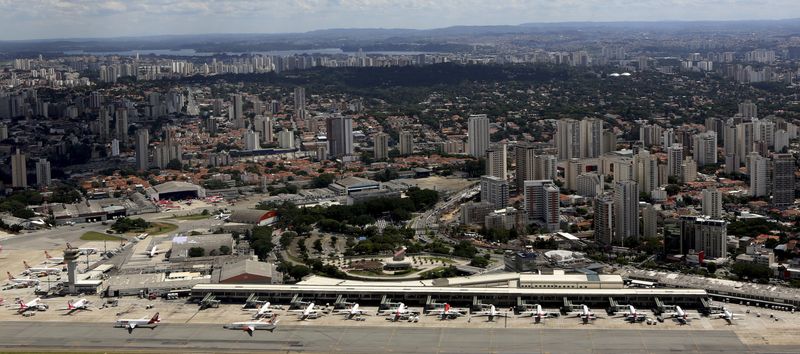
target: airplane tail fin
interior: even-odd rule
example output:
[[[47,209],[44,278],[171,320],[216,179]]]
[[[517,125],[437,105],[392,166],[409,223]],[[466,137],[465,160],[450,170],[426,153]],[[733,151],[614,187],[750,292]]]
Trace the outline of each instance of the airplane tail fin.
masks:
[[[13,280],[13,277],[10,272],[7,271],[7,274],[8,278],[10,281]]]
[[[68,309],[71,310],[76,308],[73,305],[72,301],[68,301]]]
[[[23,260],[24,267],[27,269],[30,269],[31,268],[25,260]]]
[[[149,322],[149,324],[158,323],[162,322],[161,321],[160,317],[160,313],[157,312],[151,319]]]
[[[73,248],[69,242],[66,243],[66,247],[67,249],[71,249]]]
[[[48,251],[45,250],[44,253],[46,257],[46,258],[50,259],[48,258],[53,258],[49,255]]]

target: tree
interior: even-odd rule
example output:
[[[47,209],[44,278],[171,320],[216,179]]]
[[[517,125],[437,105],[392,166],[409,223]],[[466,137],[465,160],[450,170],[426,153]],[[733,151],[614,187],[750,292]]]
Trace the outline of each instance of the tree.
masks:
[[[289,269],[288,273],[290,277],[296,280],[299,280],[308,275],[311,273],[311,269],[306,266],[302,265],[294,265]]]
[[[473,257],[470,263],[470,267],[471,266],[483,268],[487,267],[490,261],[486,258],[481,256],[476,256],[474,257]]]
[[[323,173],[313,179],[312,180],[311,184],[310,184],[312,188],[324,188],[329,186],[335,179],[335,175],[330,173]]]
[[[205,249],[201,247],[194,247],[190,248],[188,253],[189,257],[203,257],[205,254]]]
[[[119,233],[123,233],[136,230],[144,230],[150,227],[151,225],[150,223],[141,218],[137,218],[133,219],[124,217],[116,220],[114,224],[111,227],[111,229],[116,231]]]
[[[223,255],[230,255],[231,253],[231,249],[230,247],[226,245],[222,245],[219,249],[219,253]]]
[[[182,165],[180,160],[178,159],[173,159],[169,161],[165,167],[166,169],[177,170],[181,170],[183,169],[183,165]]]
[[[453,247],[452,255],[465,258],[471,258],[475,256],[478,252],[477,248],[467,241],[462,241]]]
[[[680,188],[678,185],[674,184],[670,184],[665,187],[665,190],[669,196],[673,196],[678,194],[680,192]]]
[[[321,239],[317,239],[314,241],[313,248],[319,253],[321,253],[323,249]]]
[[[753,279],[762,281],[766,281],[770,276],[771,272],[768,266],[760,264],[748,263],[741,262],[743,263],[735,263],[731,269],[732,273],[736,274],[739,278],[744,279]]]

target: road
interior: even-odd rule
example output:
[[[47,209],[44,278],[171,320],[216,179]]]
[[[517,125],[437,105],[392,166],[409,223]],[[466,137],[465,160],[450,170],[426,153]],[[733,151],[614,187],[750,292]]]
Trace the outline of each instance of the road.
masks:
[[[28,351],[44,350],[77,351],[85,350],[203,352],[230,350],[235,351],[329,353],[574,353],[582,352],[605,353],[654,353],[677,352],[704,353],[742,353],[768,351],[778,353],[796,353],[796,347],[785,346],[749,347],[743,344],[732,331],[654,330],[556,329],[501,329],[419,328],[400,323],[394,327],[331,327],[308,325],[281,325],[274,333],[256,332],[252,338],[242,331],[224,330],[221,325],[175,324],[163,324],[154,329],[139,328],[128,334],[126,330],[112,327],[112,323],[22,322],[0,322],[0,351],[17,349]]]
[[[414,218],[410,224],[415,231],[416,237],[426,242],[433,242],[427,237],[426,233],[428,230],[435,231],[438,226],[436,223],[440,218],[443,212],[450,209],[454,204],[462,200],[462,196],[466,193],[471,193],[478,192],[480,187],[472,185],[472,186],[451,194],[449,198],[443,201],[438,202],[432,209],[428,210]],[[455,241],[449,238],[439,236],[440,239],[450,243],[455,243]]]

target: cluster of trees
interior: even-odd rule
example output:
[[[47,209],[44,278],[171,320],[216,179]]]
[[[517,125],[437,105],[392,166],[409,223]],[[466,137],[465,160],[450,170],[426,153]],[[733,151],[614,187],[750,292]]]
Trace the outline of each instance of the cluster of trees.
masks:
[[[727,231],[729,235],[744,236],[754,237],[760,234],[767,234],[774,230],[779,230],[783,231],[783,227],[777,223],[768,221],[764,219],[736,219],[736,220],[728,224]]]
[[[35,216],[34,212],[26,207],[30,205],[38,205],[42,203],[43,199],[41,194],[32,190],[26,190],[17,192],[1,200],[0,201],[0,212],[10,212],[13,216],[26,219]]]
[[[249,234],[248,240],[251,247],[260,260],[265,260],[268,254],[274,247],[272,240],[273,229],[268,226],[257,226],[248,232]]]
[[[130,218],[124,217],[116,220],[114,224],[111,227],[111,229],[119,233],[123,233],[131,231],[144,230],[150,227],[151,225],[150,223],[141,218]]]
[[[761,264],[747,263],[741,262],[743,263],[735,263],[731,268],[731,272],[736,275],[741,279],[757,280],[762,283],[767,283],[772,273],[768,266]]]

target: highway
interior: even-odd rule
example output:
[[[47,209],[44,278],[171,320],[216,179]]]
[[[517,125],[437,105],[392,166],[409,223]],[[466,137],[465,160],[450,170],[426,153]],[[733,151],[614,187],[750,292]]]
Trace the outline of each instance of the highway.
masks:
[[[733,331],[704,330],[700,331],[684,330],[628,329],[548,329],[543,327],[532,329],[420,328],[407,323],[401,323],[388,327],[343,327],[304,325],[281,325],[272,333],[258,330],[252,338],[242,331],[224,330],[221,325],[201,324],[163,324],[154,329],[140,328],[129,335],[125,329],[115,328],[110,323],[24,322],[0,322],[0,351],[16,350],[81,351],[94,350],[171,352],[213,352],[227,350],[242,352],[367,353],[588,353],[653,353],[676,352],[705,353],[742,353],[768,351],[775,353],[796,353],[796,347],[787,346],[749,347],[743,344]]]
[[[471,186],[457,192],[450,194],[449,198],[443,201],[438,202],[433,208],[415,217],[410,224],[415,231],[416,237],[426,242],[433,242],[425,233],[430,230],[435,232],[438,227],[437,220],[439,220],[442,213],[450,209],[455,203],[460,202],[465,194],[472,194],[480,191],[480,186],[471,185]],[[451,244],[457,242],[442,235],[438,235],[438,238]]]

